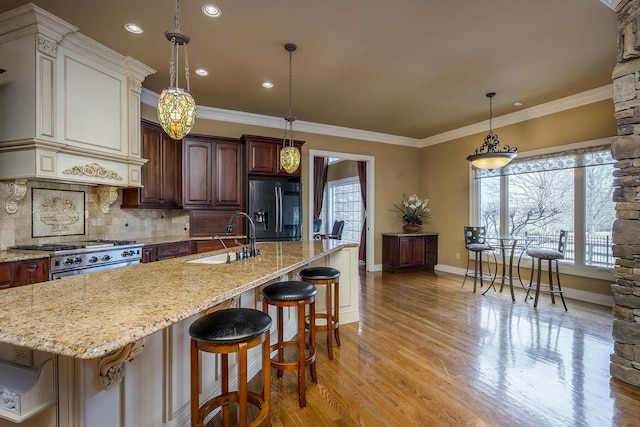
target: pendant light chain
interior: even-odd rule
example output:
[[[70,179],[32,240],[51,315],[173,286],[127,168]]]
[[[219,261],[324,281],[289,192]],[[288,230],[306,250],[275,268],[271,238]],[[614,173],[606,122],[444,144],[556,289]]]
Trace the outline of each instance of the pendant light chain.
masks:
[[[284,118],[287,122],[285,128],[285,133],[284,142],[283,146],[293,146],[294,135],[293,134],[293,122],[295,119],[292,113],[292,58],[293,50],[289,50],[289,87],[288,110],[288,117]]]

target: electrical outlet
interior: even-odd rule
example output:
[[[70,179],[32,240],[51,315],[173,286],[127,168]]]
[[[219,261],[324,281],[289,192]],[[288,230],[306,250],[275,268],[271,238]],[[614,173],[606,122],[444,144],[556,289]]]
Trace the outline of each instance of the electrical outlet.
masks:
[[[22,365],[29,366],[33,366],[33,350],[22,347],[14,347],[14,362]]]
[[[460,253],[458,252],[456,252],[455,256],[458,261],[460,258]]]

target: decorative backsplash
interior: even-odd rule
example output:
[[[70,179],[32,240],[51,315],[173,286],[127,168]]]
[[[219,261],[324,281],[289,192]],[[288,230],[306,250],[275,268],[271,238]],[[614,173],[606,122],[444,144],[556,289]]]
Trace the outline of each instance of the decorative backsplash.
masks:
[[[81,240],[85,238],[120,239],[130,240],[168,236],[189,236],[189,213],[181,210],[121,209],[121,191],[118,191],[118,198],[110,207],[109,213],[102,213],[97,187],[68,184],[28,181],[26,197],[18,203],[17,213],[9,215],[5,210],[0,210],[0,250],[6,250],[9,246],[31,244],[56,243]],[[61,195],[71,195],[72,203],[78,211],[78,220],[70,226],[72,231],[64,231],[62,223],[69,222],[69,217],[62,219],[67,213],[62,214],[64,201],[53,201]],[[84,193],[84,207],[79,207],[77,202],[80,192]],[[41,212],[46,211],[48,225],[41,223]],[[78,233],[80,219],[84,220],[84,234]],[[6,191],[7,184],[2,183],[2,193]],[[36,189],[35,198],[35,212],[33,205],[34,188]],[[37,223],[34,234],[33,222]],[[60,198],[70,200],[69,196]]]

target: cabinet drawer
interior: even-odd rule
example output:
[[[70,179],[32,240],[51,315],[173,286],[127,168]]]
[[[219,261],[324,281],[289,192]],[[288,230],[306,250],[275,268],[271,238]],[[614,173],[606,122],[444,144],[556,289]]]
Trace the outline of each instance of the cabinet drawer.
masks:
[[[186,241],[181,242],[159,245],[156,249],[156,259],[159,260],[168,259],[176,257],[185,256],[190,254],[190,242]]]

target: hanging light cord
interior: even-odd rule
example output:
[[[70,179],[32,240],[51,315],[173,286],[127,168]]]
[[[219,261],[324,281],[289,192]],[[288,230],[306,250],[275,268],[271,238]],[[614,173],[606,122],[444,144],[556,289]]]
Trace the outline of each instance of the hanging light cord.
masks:
[[[170,86],[175,87],[179,87],[179,77],[175,70],[179,67],[179,48],[182,44],[184,48],[185,64],[185,73],[186,87],[187,91],[190,91],[190,70],[189,66],[187,45],[188,41],[188,36],[186,36],[179,41],[173,35],[170,40],[171,44],[170,75]],[[176,0],[176,7],[174,19],[174,33],[183,34],[180,30],[180,1]]]
[[[285,134],[283,143],[283,147],[286,147],[287,145],[292,146],[294,145],[293,140],[294,140],[293,129],[293,122],[295,119],[292,114],[292,56],[293,50],[289,50],[289,93],[288,104],[289,108],[288,113],[288,117],[285,117],[287,124],[285,128]]]

